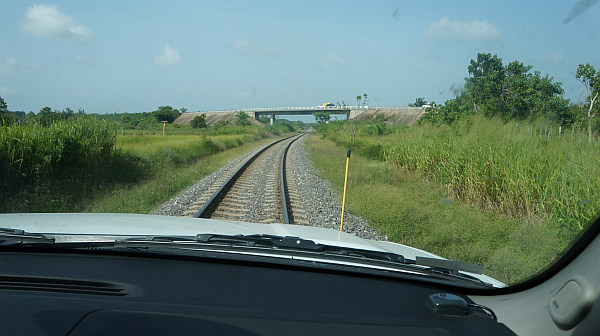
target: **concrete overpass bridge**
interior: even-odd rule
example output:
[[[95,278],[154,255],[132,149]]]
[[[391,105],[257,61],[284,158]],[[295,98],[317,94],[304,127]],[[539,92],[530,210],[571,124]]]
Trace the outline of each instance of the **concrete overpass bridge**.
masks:
[[[231,115],[241,111],[256,119],[262,116],[270,116],[270,123],[273,124],[276,115],[314,115],[315,112],[328,112],[331,114],[338,114],[345,115],[350,119],[366,119],[373,114],[381,113],[388,117],[401,114],[404,121],[400,123],[406,124],[410,124],[421,116],[425,109],[420,107],[384,106],[310,106],[308,107],[284,107],[262,108],[249,108],[233,110],[217,110],[209,111],[187,112],[179,118],[183,119],[178,123],[187,123],[183,120],[194,118],[192,117],[202,113],[207,114],[207,121],[209,116],[224,115],[228,114]]]
[[[273,124],[275,119],[275,115],[314,115],[315,112],[328,112],[331,114],[340,114],[345,115],[350,118],[363,112],[369,108],[366,106],[314,106],[312,107],[287,107],[265,108],[255,108],[243,109],[242,111],[257,119],[262,116],[270,116],[270,123]]]

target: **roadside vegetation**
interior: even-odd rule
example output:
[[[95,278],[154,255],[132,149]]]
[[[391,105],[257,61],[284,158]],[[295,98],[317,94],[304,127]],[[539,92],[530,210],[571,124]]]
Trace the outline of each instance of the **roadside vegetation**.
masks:
[[[137,114],[89,115],[80,110],[77,114],[69,109],[58,111],[45,107],[37,114],[8,112],[5,101],[0,98],[3,119],[0,130],[0,212],[72,212],[93,211],[147,213],[182,190],[242,153],[236,149],[248,151],[269,139],[289,132],[289,128],[279,124],[267,127],[251,126],[246,123],[196,128],[186,125],[171,124],[180,112],[170,107],[160,107],[154,112]],[[163,121],[168,122],[166,135],[162,135]]]
[[[388,236],[391,241],[425,250],[449,259],[464,261],[484,266],[484,273],[506,283],[515,283],[528,277],[547,266],[561,249],[567,246],[569,240],[564,238],[556,228],[538,216],[507,216],[491,209],[484,210],[473,204],[462,202],[451,194],[445,186],[423,178],[419,173],[409,171],[370,156],[356,146],[351,156],[346,205],[347,211],[367,219],[373,228]],[[330,181],[340,194],[343,190],[346,150],[346,145],[337,145],[331,141],[314,135],[306,140],[306,148],[317,168],[319,176]]]
[[[586,101],[573,103],[564,98],[561,84],[517,61],[505,65],[497,55],[480,54],[470,62],[464,89],[457,97],[440,106],[419,96],[411,106],[424,106],[427,110],[416,127],[390,124],[382,114],[367,121],[337,121],[318,124],[321,140],[311,139],[308,146],[322,176],[333,181],[336,188],[341,188],[343,168],[329,170],[326,165],[335,154],[327,149],[328,144],[335,143],[338,147],[331,147],[344,162],[344,148],[351,148],[356,155],[351,161],[350,193],[348,200],[350,209],[365,218],[394,241],[436,253],[444,257],[485,265],[489,274],[510,283],[529,277],[546,266],[597,217],[600,209],[600,149],[598,142],[597,98],[600,87],[600,74],[589,64],[579,66],[576,75],[585,88]]]

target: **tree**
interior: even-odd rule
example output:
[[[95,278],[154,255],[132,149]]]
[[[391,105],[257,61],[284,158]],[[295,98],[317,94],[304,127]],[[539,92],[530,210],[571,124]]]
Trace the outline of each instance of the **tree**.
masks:
[[[520,120],[538,117],[543,117],[554,120],[562,125],[569,125],[575,121],[575,115],[573,109],[569,108],[569,101],[561,96],[565,93],[560,82],[555,82],[551,76],[542,76],[539,71],[531,72],[532,66],[526,65],[516,60],[511,62],[505,66],[497,55],[492,55],[488,53],[479,53],[476,60],[471,60],[468,69],[470,77],[465,78],[464,90],[457,97],[446,102],[444,106],[433,107],[421,118],[422,122],[440,122],[451,123],[464,116],[475,114],[482,114],[488,117],[498,116],[506,120],[516,119]]]
[[[235,115],[236,119],[235,121],[238,126],[246,126],[250,125],[249,116],[249,115],[242,111],[238,111]]]
[[[6,103],[2,97],[0,97],[0,125],[8,125],[12,124],[14,118],[10,113],[7,107]]]
[[[427,104],[426,99],[422,97],[417,97],[414,103],[409,103],[409,106],[414,107],[421,107]]]
[[[474,113],[482,113],[487,116],[490,117],[496,114],[500,111],[501,103],[501,98],[502,88],[506,74],[505,69],[500,58],[495,54],[493,56],[489,53],[479,53],[476,60],[471,60],[467,70],[471,76],[465,79],[466,81],[465,87],[470,96],[473,106]]]
[[[319,124],[326,123],[330,120],[330,113],[325,111],[318,111],[314,113],[314,116]]]
[[[190,123],[193,129],[194,128],[205,128],[207,127],[206,120],[206,115],[204,114],[200,114],[202,115],[197,116],[192,119]]]
[[[367,100],[368,95],[365,92],[362,96],[360,95],[356,96],[357,104],[360,108],[361,105],[362,107],[366,106]]]
[[[154,111],[153,113],[157,121],[161,122],[164,121],[169,122],[167,123],[172,123],[180,114],[179,110],[175,109],[174,109],[170,106],[159,106],[158,110]]]
[[[588,141],[592,143],[592,120],[596,115],[596,113],[592,113],[596,99],[597,99],[600,92],[600,71],[597,72],[593,66],[588,63],[584,65],[582,64],[579,65],[577,70],[576,77],[585,87],[587,91],[587,101],[588,107],[587,111],[588,131]]]
[[[46,106],[47,107],[42,108],[38,114],[37,117],[41,125],[48,125],[54,122],[55,118],[54,113],[50,107]]]
[[[0,99],[0,113],[7,113],[8,111],[7,105],[3,98],[1,96]]]

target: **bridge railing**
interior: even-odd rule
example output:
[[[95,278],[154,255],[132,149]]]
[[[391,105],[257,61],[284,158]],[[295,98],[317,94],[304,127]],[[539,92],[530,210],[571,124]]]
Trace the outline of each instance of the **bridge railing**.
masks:
[[[320,111],[323,110],[334,110],[353,109],[368,109],[368,106],[348,106],[344,107],[340,106],[309,106],[307,107],[283,107],[261,108],[250,108],[242,109],[242,111],[254,112],[269,111],[287,111],[308,110]]]
[[[393,106],[326,106],[309,106],[305,107],[280,107],[258,108],[249,108],[230,110],[222,110],[204,111],[192,112],[195,113],[232,113],[240,111],[247,112],[254,112],[297,111],[323,111],[330,110],[334,111],[349,110],[361,110],[374,109],[387,110],[410,109],[422,109],[422,107]]]

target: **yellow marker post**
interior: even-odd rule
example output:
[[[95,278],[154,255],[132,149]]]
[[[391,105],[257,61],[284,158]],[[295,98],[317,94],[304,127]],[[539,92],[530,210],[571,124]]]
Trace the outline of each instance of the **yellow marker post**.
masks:
[[[163,124],[163,135],[165,135],[166,125],[167,121],[161,121]]]
[[[347,186],[349,167],[349,162],[351,151],[349,148],[347,151],[347,158],[346,165],[345,178],[343,194],[342,209],[341,218],[340,229],[338,230],[343,231],[344,214],[346,195]]]

